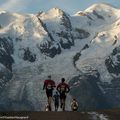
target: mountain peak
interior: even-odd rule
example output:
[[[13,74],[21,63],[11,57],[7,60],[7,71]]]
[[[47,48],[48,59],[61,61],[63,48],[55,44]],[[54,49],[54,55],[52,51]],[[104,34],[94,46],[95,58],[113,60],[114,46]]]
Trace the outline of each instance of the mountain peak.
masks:
[[[87,12],[95,10],[99,10],[110,9],[108,10],[113,9],[118,9],[116,8],[110,4],[106,3],[100,3],[96,4],[98,3],[94,4],[86,9],[85,11]]]
[[[53,7],[52,10],[57,10],[62,11],[59,7]]]
[[[40,12],[39,14],[42,19],[52,19],[58,17],[58,18],[64,16],[65,14],[65,12],[59,8],[57,7],[55,7],[51,9],[46,12]]]
[[[57,7],[55,7],[51,9],[47,12],[49,12],[55,15],[56,16],[60,16],[64,14],[64,11]]]

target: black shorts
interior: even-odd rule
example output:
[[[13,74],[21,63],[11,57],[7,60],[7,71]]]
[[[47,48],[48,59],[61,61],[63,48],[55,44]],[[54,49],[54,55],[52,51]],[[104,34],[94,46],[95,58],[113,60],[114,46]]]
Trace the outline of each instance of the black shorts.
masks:
[[[66,99],[66,95],[64,91],[63,93],[60,93],[60,99],[64,99],[65,100]]]
[[[46,94],[48,98],[53,96],[53,90],[46,90]]]

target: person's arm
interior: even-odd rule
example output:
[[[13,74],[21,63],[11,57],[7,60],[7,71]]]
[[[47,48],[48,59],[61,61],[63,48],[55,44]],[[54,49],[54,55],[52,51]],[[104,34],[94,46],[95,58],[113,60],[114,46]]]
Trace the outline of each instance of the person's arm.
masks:
[[[71,102],[71,106],[73,106],[73,102]]]
[[[55,101],[55,95],[52,97],[53,101]]]
[[[56,91],[60,91],[60,84],[59,84],[56,89],[58,90]]]
[[[67,94],[70,90],[70,88],[68,84],[67,85]]]
[[[79,106],[77,100],[76,102],[77,108]]]
[[[46,81],[44,81],[43,90],[45,89],[46,85]]]
[[[72,100],[71,105],[72,110],[74,106],[73,101]]]

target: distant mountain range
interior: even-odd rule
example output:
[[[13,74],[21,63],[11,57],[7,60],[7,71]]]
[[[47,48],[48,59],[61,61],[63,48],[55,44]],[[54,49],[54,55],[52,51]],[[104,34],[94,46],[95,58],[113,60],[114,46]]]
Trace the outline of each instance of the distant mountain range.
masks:
[[[95,4],[88,8],[84,11],[80,11],[73,15],[69,15],[64,11],[58,8],[53,8],[46,12],[40,12],[37,14],[25,14],[11,13],[7,11],[0,11],[0,99],[0,111],[13,110],[41,111],[46,103],[47,99],[45,93],[42,89],[44,79],[46,79],[48,75],[52,75],[52,79],[53,79],[58,83],[63,76],[71,87],[71,91],[68,97],[67,102],[67,109],[70,109],[69,105],[72,97],[76,98],[79,103],[79,110],[90,110],[106,108],[120,107],[120,9],[115,8],[110,5],[106,4]]]

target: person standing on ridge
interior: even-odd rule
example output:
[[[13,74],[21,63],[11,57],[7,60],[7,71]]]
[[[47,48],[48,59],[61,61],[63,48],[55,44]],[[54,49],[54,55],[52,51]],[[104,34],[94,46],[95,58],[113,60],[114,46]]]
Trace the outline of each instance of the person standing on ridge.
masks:
[[[55,111],[58,111],[59,105],[59,100],[60,96],[58,92],[56,91],[54,95],[53,96],[54,103],[55,109]]]
[[[52,100],[53,92],[55,85],[55,84],[54,80],[51,79],[51,75],[49,75],[47,80],[44,81],[43,90],[45,89],[46,90],[46,94],[48,99],[48,103],[50,111],[51,111],[51,104]]]
[[[60,95],[60,103],[61,103],[60,107],[61,107],[64,112],[65,110],[65,106],[66,96],[67,94],[70,90],[70,88],[68,84],[66,83],[65,82],[65,78],[62,78],[61,81],[62,82],[58,84],[57,89]]]

